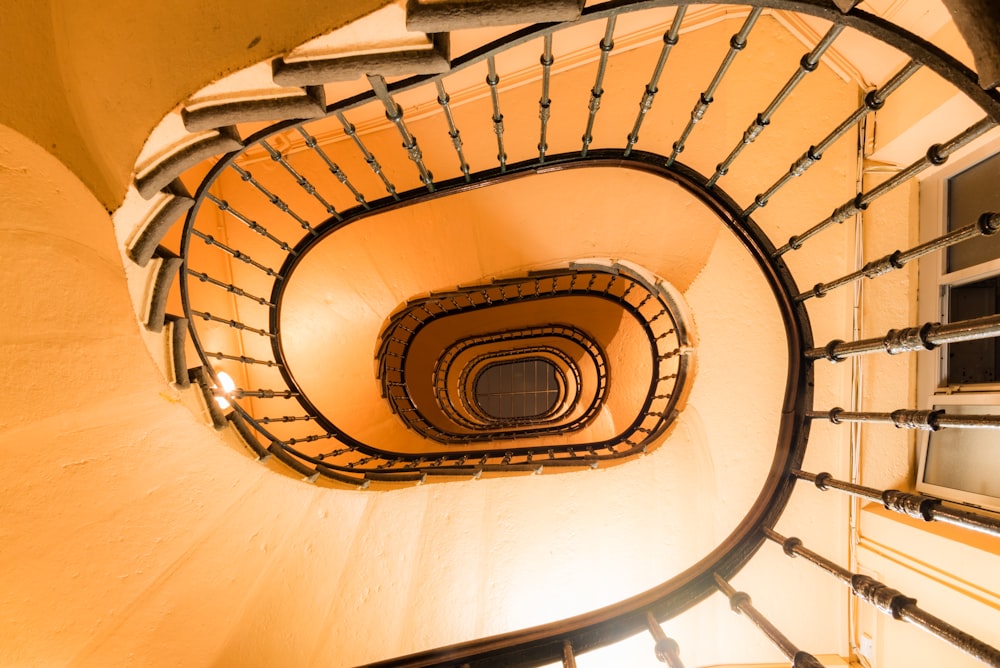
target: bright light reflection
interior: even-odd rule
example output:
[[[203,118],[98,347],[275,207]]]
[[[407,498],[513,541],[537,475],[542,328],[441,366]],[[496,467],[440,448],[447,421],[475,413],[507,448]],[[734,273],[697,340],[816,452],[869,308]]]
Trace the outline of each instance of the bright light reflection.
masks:
[[[224,393],[224,394],[228,395],[236,389],[236,386],[234,381],[229,374],[223,371],[219,371],[217,374],[218,379]],[[226,410],[230,408],[231,404],[224,396],[216,396],[215,401],[222,410]]]

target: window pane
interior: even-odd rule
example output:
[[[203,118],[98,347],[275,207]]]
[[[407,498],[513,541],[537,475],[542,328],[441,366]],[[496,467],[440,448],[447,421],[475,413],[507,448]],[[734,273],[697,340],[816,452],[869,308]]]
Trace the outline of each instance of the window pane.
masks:
[[[924,471],[923,482],[982,495],[1000,497],[1000,453],[997,431],[992,429],[945,429],[930,433]],[[949,414],[964,415],[997,413],[1000,407],[980,405],[947,405],[934,408],[945,408]]]
[[[980,215],[986,212],[1000,212],[1000,154],[997,154],[964,171],[948,180],[948,230],[951,231],[968,225],[977,221]],[[952,272],[995,259],[1000,258],[1000,233],[987,237],[978,237],[949,248],[947,252],[947,271]]]
[[[493,364],[484,369],[476,380],[475,391],[475,398],[481,409],[488,415],[497,419],[528,419],[545,414],[553,408],[559,397],[555,366],[549,361],[538,358],[533,358]]]
[[[962,385],[1000,382],[1000,349],[997,338],[979,340],[947,345],[944,352],[946,356],[946,377],[944,381],[946,385]],[[958,286],[954,286],[949,289],[949,298],[948,321],[952,322],[1000,313],[1000,275],[985,280]]]

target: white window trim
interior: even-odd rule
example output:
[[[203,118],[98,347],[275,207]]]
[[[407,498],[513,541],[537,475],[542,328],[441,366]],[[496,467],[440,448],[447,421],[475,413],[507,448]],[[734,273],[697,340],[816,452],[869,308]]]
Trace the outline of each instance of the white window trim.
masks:
[[[951,161],[927,174],[920,182],[919,215],[919,231],[921,243],[947,233],[947,186],[949,178],[1000,152],[1000,133],[995,130]],[[941,297],[941,286],[966,284],[1000,273],[1000,259],[950,273],[946,272],[947,251],[941,251],[919,259],[918,300],[918,322],[944,322],[947,318],[944,301]],[[943,357],[938,349],[930,354],[918,356],[917,367],[917,400],[921,409],[958,404],[1000,406],[1000,384],[965,386],[940,386],[944,371]],[[929,436],[929,432],[921,432],[917,440],[917,490],[942,498],[1000,511],[1000,499],[923,482]]]

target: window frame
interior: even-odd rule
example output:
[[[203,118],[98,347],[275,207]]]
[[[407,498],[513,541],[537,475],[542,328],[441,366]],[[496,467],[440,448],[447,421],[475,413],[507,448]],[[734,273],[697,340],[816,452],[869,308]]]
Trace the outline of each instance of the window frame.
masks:
[[[994,130],[971,149],[947,164],[935,169],[920,181],[919,206],[919,235],[922,243],[947,233],[948,215],[948,185],[951,178],[989,158],[1000,155],[1000,135]],[[948,289],[1000,275],[1000,258],[952,272],[947,272],[947,249],[918,259],[919,272],[917,301],[919,322],[947,322],[949,309]],[[942,406],[963,404],[996,406],[1000,413],[1000,383],[959,385],[946,385],[942,383],[947,376],[945,346],[941,346],[928,353],[919,355],[917,361],[917,398],[920,409],[931,410],[935,405]],[[959,489],[924,482],[928,452],[933,431],[920,431],[917,440],[917,456],[916,489],[947,500],[1000,511],[1000,497],[986,496]]]

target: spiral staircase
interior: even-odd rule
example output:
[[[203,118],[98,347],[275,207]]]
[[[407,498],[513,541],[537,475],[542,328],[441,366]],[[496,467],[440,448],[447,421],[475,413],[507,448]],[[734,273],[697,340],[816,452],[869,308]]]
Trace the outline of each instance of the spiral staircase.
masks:
[[[114,452],[62,463],[92,471],[76,493],[96,510],[64,515],[71,524],[92,513],[103,538],[71,537],[71,572],[101,571],[64,612],[42,610],[39,580],[62,564],[30,565],[38,540],[15,541],[5,606],[16,619],[4,663],[265,665],[697,665],[785,660],[785,665],[1000,665],[1000,597],[990,565],[1000,558],[1000,520],[992,513],[914,492],[917,434],[952,429],[1000,430],[1000,415],[934,411],[916,391],[917,364],[933,364],[938,346],[1000,337],[1000,316],[918,323],[916,262],[961,243],[983,243],[1000,228],[1000,213],[989,210],[961,229],[927,240],[914,232],[919,179],[995,145],[1000,112],[987,38],[977,45],[971,10],[956,1],[958,26],[973,46],[977,75],[941,10],[776,0],[725,5],[669,2],[389,4],[355,23],[225,76],[188,97],[149,134],[113,224],[135,317],[123,318],[120,302],[87,309],[139,323],[143,333],[109,336],[88,319],[84,340],[128,341],[130,360],[153,360],[162,378],[130,383],[123,356],[106,381],[129,404],[100,406],[91,430],[126,434]],[[25,404],[10,439],[44,443],[63,433]],[[97,603],[101,587],[117,602],[59,650],[43,649]],[[181,637],[207,627],[222,635],[172,659]],[[27,462],[17,515],[30,518],[36,474]],[[103,552],[134,583],[115,588],[93,558]],[[931,605],[918,605],[912,583],[930,584]],[[134,549],[106,550],[117,528]],[[144,579],[142,554],[157,564]]]

